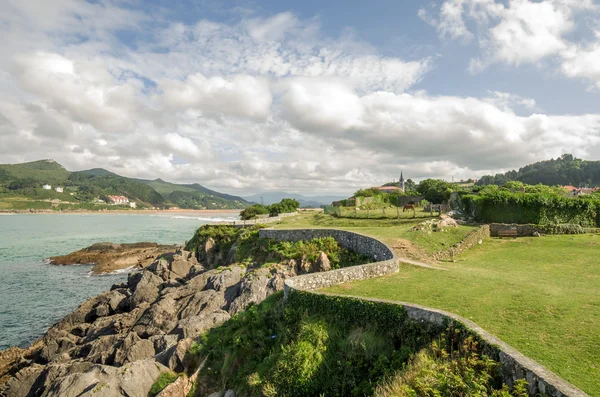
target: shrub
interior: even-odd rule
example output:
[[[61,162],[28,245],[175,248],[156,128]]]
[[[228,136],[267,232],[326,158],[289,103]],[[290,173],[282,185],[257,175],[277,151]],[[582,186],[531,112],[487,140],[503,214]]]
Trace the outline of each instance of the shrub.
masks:
[[[422,195],[426,200],[435,204],[440,204],[447,201],[453,191],[457,190],[456,185],[437,179],[426,179],[421,181],[417,187],[418,193]]]
[[[256,218],[259,215],[269,214],[269,210],[266,206],[259,204],[255,204],[243,210],[240,214],[241,219],[244,220],[248,220]]]
[[[476,219],[483,222],[491,222],[546,225],[573,224],[587,227],[600,225],[600,200],[592,196],[576,198],[569,198],[559,194],[551,192],[540,193],[514,192],[496,187],[492,188],[487,187],[475,195],[466,195],[462,197],[462,203],[465,209],[473,214]]]

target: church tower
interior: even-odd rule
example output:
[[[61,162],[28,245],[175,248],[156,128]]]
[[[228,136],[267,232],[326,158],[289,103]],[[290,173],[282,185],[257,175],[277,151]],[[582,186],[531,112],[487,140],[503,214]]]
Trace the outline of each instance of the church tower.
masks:
[[[405,193],[405,183],[402,172],[401,170],[401,174],[399,182],[399,187],[403,193],[404,191]]]

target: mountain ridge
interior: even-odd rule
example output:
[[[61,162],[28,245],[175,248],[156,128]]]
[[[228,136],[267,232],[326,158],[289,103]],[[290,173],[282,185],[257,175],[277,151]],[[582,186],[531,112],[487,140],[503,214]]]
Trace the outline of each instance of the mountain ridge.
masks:
[[[109,195],[122,195],[133,201],[142,207],[155,207],[164,208],[177,207],[183,209],[243,209],[251,203],[240,197],[218,192],[205,187],[197,183],[191,184],[178,184],[165,181],[160,178],[149,180],[125,177],[102,168],[93,168],[88,170],[70,171],[54,160],[47,159],[30,162],[14,164],[0,164],[0,198],[23,197],[28,200],[39,201],[57,200],[61,202],[77,204],[98,202],[107,199]],[[62,187],[69,194],[41,188],[47,184],[56,187]]]

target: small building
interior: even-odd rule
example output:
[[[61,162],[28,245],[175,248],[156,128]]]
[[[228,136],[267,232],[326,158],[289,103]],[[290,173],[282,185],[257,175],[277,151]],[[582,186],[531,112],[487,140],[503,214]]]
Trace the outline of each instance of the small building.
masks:
[[[379,186],[381,187],[375,187],[380,191],[388,193],[392,193],[400,191],[404,191],[402,189],[396,186]]]
[[[52,188],[52,186],[48,184],[44,184],[46,185],[43,185],[43,189],[46,190],[51,190]]]
[[[63,187],[57,187],[56,186],[55,191],[59,193],[63,193],[64,190]]]
[[[110,195],[108,196],[107,196],[110,202],[113,204],[119,205],[128,204],[129,202],[128,198],[127,198],[124,196],[116,196]]]
[[[137,206],[136,202],[130,202],[129,205],[130,208],[135,209]]]

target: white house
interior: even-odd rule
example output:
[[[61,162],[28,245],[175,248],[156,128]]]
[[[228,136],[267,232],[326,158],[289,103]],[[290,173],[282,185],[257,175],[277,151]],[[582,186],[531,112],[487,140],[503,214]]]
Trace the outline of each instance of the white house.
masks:
[[[44,186],[43,184],[43,189],[46,190],[51,190],[52,186],[47,184],[45,184]]]
[[[109,195],[108,198],[111,202],[113,204],[128,204],[129,202],[129,201],[126,197],[122,196],[117,196]]]
[[[130,208],[135,209],[137,207],[136,202],[130,202],[129,204]]]
[[[59,193],[63,193],[63,187],[57,187],[56,186],[55,191]]]

